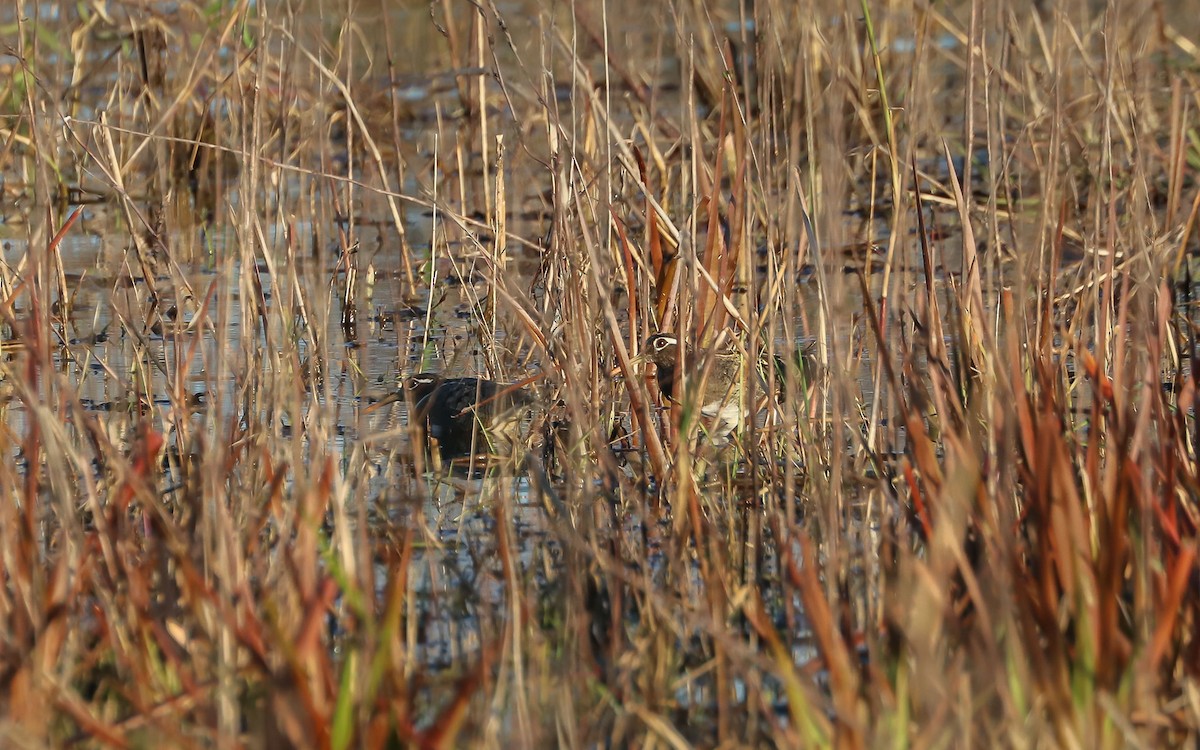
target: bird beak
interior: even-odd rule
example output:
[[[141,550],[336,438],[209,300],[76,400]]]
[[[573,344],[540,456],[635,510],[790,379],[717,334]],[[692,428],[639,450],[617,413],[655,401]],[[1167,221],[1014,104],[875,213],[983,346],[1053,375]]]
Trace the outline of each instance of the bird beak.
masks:
[[[388,405],[401,401],[404,397],[403,391],[389,393],[381,397],[376,401],[365,408],[364,413],[369,414],[374,412]]]
[[[641,354],[630,358],[630,365],[635,368],[649,360],[649,352],[644,350]],[[623,375],[623,371],[619,364],[610,370],[609,377],[618,377]]]

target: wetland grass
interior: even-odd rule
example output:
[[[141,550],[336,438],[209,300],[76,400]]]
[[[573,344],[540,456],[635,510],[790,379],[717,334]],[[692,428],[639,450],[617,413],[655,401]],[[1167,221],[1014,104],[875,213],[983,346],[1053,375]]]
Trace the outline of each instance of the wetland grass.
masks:
[[[0,20],[9,42],[0,62],[0,157],[4,254],[0,276],[0,745],[16,747],[1176,747],[1200,742],[1200,594],[1195,299],[1200,21],[1181,4],[1059,3],[737,2],[393,3],[52,4],[19,1]],[[371,405],[434,364],[439,376],[523,384],[532,403],[508,457],[466,474],[428,463],[418,415]],[[715,373],[742,417],[724,446],[705,438]],[[682,388],[647,371],[655,333],[686,344]]]

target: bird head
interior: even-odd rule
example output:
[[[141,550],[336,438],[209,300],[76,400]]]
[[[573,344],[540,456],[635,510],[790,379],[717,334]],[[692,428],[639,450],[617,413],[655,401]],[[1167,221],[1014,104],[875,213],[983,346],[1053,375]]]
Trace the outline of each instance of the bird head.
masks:
[[[414,403],[418,402],[433,393],[442,382],[442,376],[431,373],[418,373],[405,378],[403,385],[405,391]]]

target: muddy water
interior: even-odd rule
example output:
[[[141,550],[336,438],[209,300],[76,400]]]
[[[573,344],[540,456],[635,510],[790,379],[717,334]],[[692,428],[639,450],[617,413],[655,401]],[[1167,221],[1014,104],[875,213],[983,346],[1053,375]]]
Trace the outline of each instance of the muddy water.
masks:
[[[333,389],[333,397],[347,407],[367,389],[393,387],[399,371],[420,367],[430,355],[451,372],[490,372],[479,354],[470,311],[482,294],[480,265],[487,248],[454,230],[440,234],[434,252],[434,214],[427,206],[435,196],[467,215],[478,215],[489,202],[479,186],[478,134],[451,126],[440,129],[450,142],[438,142],[436,122],[452,122],[458,99],[455,74],[475,70],[450,66],[441,29],[447,25],[422,4],[361,3],[350,20],[315,1],[302,9],[306,31],[330,38],[349,22],[360,49],[356,90],[370,104],[369,91],[389,88],[404,107],[400,122],[405,172],[399,191],[420,200],[400,204],[408,241],[418,264],[436,255],[436,262],[418,268],[438,281],[433,293],[405,299],[400,278],[400,239],[382,199],[363,190],[349,196],[357,220],[348,237],[361,243],[357,263],[367,282],[360,301],[358,341],[346,342],[336,305],[328,311],[327,342],[333,356],[345,345],[363,382]],[[604,68],[595,35],[607,19],[613,61],[636,60],[639,74],[649,76],[665,112],[678,108],[682,62],[672,55],[672,20],[667,9],[637,2],[550,4],[550,12],[536,3],[501,3],[509,37],[495,45],[495,61],[512,87],[533,85],[528,75],[550,54],[549,67],[562,70],[562,51],[546,53],[546,43],[557,31],[577,40],[583,61],[600,77]],[[61,332],[69,346],[95,344],[64,359],[81,363],[83,371],[105,366],[123,374],[132,366],[123,347],[93,342],[96,334],[119,334],[119,322],[133,306],[127,296],[140,293],[121,279],[130,261],[130,233],[118,209],[110,202],[86,206],[80,223],[59,247],[69,286],[77,288],[71,324]],[[549,229],[545,216],[546,173],[537,162],[542,137],[526,137],[521,123],[494,117],[506,127],[511,232],[536,246],[546,243]],[[176,206],[174,221],[167,224],[172,246],[195,290],[203,290],[215,281],[223,248],[235,241],[227,224],[237,199],[234,173],[213,208],[212,222],[189,222],[187,205]],[[340,237],[330,223],[292,223],[295,235],[303,239],[301,257],[326,278],[339,272]],[[0,225],[5,261],[15,268],[28,250],[26,228],[20,216],[10,215]],[[91,377],[80,377],[80,397],[94,404],[114,404],[126,395],[100,369]],[[859,215],[827,233],[851,246],[867,241],[886,243],[885,217],[865,231]],[[1163,17],[1182,40],[1198,38],[1196,16],[1182,3],[1166,3]],[[72,111],[87,122],[103,104],[104,77],[92,76]],[[751,25],[740,22],[737,2],[713,5],[712,21],[735,41]],[[296,204],[285,205],[273,216],[264,216],[271,250],[282,257],[287,217],[296,215]],[[885,14],[877,24],[895,35],[883,42],[899,59],[913,51],[916,39],[888,26]],[[517,273],[532,274],[541,259],[535,249],[511,245]],[[292,173],[279,197],[298,201],[315,181]],[[235,295],[225,313],[232,340],[223,343],[236,349],[241,322],[240,299]],[[214,387],[201,359],[191,372],[198,393]],[[950,56],[961,53],[959,40],[943,31],[933,41]],[[396,68],[389,82],[381,58],[388,45],[404,52],[390,60]],[[366,174],[366,166],[334,152],[334,164]],[[62,19],[55,6],[33,6],[48,24]],[[944,242],[946,268],[958,269],[953,242]],[[173,362],[175,341],[170,336],[162,342],[162,355]],[[853,284],[846,284],[847,307],[855,308]],[[320,166],[316,155],[300,155],[305,166]],[[1068,15],[1085,12],[1083,3],[1063,7]],[[965,22],[966,5],[947,15]],[[98,58],[108,51],[99,41],[91,53]],[[464,164],[456,136],[467,139]],[[11,11],[0,13],[0,23],[12,23]],[[569,89],[556,90],[564,107]],[[238,276],[220,282],[238,287]],[[832,16],[827,22],[834,28],[843,20]],[[919,284],[919,268],[907,282]]]
[[[356,100],[376,114],[368,119],[391,167],[388,182],[406,197],[398,206],[412,260],[425,282],[414,295],[403,284],[401,239],[383,196],[336,179],[323,180],[302,169],[378,182],[368,158],[347,140],[346,113],[323,102],[298,99],[294,107],[313,107],[315,117],[296,116],[300,137],[329,136],[318,149],[267,152],[286,168],[275,193],[260,197],[257,210],[272,267],[302,266],[313,298],[327,298],[309,319],[322,322],[328,373],[319,398],[338,415],[339,435],[365,439],[403,423],[403,407],[364,416],[363,405],[395,388],[402,373],[421,369],[516,378],[538,370],[520,336],[506,340],[506,327],[484,331],[475,308],[486,295],[486,258],[494,246],[484,225],[464,231],[434,214],[434,202],[470,217],[483,216],[493,196],[483,185],[480,134],[471,117],[462,118],[458,84],[476,86],[480,68],[498,67],[507,87],[527,96],[539,83],[534,72],[546,66],[555,72],[554,107],[572,106],[565,51],[553,44],[557,36],[573,44],[585,67],[603,81],[602,42],[612,51],[615,112],[621,113],[631,70],[655,91],[656,107],[675,116],[684,105],[682,79],[685,62],[675,57],[677,29],[668,8],[640,2],[500,4],[508,34],[474,65],[451,65],[447,27],[462,35],[469,27],[461,18],[456,26],[423,4],[361,3],[349,20],[339,11],[313,1],[301,9],[303,40],[311,50],[351,26],[355,44],[345,64]],[[224,259],[245,242],[233,229],[243,197],[238,194],[244,164],[227,154],[201,198],[181,186],[166,207],[146,191],[130,190],[144,213],[162,212],[171,261],[187,285],[164,284],[158,312],[180,307],[180,324],[151,328],[144,319],[147,288],[128,279],[140,275],[126,218],[96,168],[83,169],[78,182],[87,198],[80,221],[58,248],[72,300],[71,316],[56,333],[62,345],[56,359],[84,405],[102,411],[132,409],[135,371],[160,407],[169,403],[164,370],[187,365],[190,394],[232,401],[239,364],[226,356],[254,343],[243,340],[244,269]],[[505,161],[510,234],[526,242],[509,242],[509,277],[521,286],[532,283],[550,236],[544,127],[504,115],[506,96],[488,76],[488,103],[508,147]],[[856,282],[843,271],[864,266],[866,243],[887,244],[887,206],[869,206],[861,198],[887,192],[882,174],[875,184],[853,186],[850,209],[820,229],[830,244],[821,253],[835,287],[832,296],[848,318],[862,311]],[[88,53],[97,70],[75,90],[69,114],[83,124],[112,102],[103,93],[126,74],[115,38],[97,33]],[[28,204],[17,201],[0,223],[4,262],[17,269],[29,252]],[[354,263],[360,276],[356,330],[345,330],[338,295],[316,293],[323,285],[338,290],[347,265],[340,249],[357,241]],[[956,215],[946,206],[930,206],[928,219],[946,271],[958,271]],[[917,37],[881,12],[876,24],[897,67],[916,52]],[[957,82],[962,40],[943,30],[932,37],[945,69],[929,71],[930,79]],[[754,28],[733,2],[711,6],[712,23],[736,44]],[[1197,14],[1183,12],[1184,3],[1162,5],[1168,33],[1178,34],[1180,50],[1197,37]],[[892,294],[901,304],[923,281],[917,254],[896,262],[900,275]],[[223,338],[186,325],[203,299],[219,304]],[[268,304],[295,304],[286,279],[273,279],[261,260],[256,270]],[[348,219],[309,209],[311,197],[334,190]],[[500,364],[484,360],[481,335],[495,335],[509,355]],[[860,359],[859,392],[869,406],[872,389],[870,361]],[[934,158],[918,165],[934,180],[947,181],[946,166]],[[32,7],[47,25],[70,22],[55,7]],[[940,124],[953,134],[956,88],[942,92],[949,118]],[[135,339],[165,367],[140,368]],[[801,280],[803,298],[816,300],[811,264]],[[209,111],[228,116],[227,102],[210,90]],[[1020,221],[1011,244],[1036,247],[1040,238],[1022,235]],[[805,316],[796,345],[813,339],[812,316]],[[825,20],[832,35],[847,19],[836,13]],[[1073,19],[1084,17],[1084,3],[1061,7]],[[966,26],[967,4],[946,13]],[[47,58],[67,78],[71,72],[56,54]],[[13,23],[12,10],[0,12],[0,23]],[[326,130],[326,112],[342,122]],[[389,137],[394,122],[401,137]]]

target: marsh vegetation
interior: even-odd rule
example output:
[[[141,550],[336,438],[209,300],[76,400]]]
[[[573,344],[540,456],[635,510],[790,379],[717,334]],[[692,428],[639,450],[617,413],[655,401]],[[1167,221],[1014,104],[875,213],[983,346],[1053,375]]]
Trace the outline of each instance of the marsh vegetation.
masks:
[[[13,747],[1193,747],[1200,736],[1200,467],[1197,463],[1195,273],[1200,203],[1200,19],[1183,4],[922,2],[558,2],[18,3],[0,13],[0,242],[0,744]],[[470,439],[458,456],[431,450],[397,391],[405,374],[431,371],[516,384],[527,409],[514,440]],[[700,399],[723,351],[738,356],[741,425],[718,446]],[[687,343],[687,364],[672,402],[661,394],[644,343],[661,330]]]

